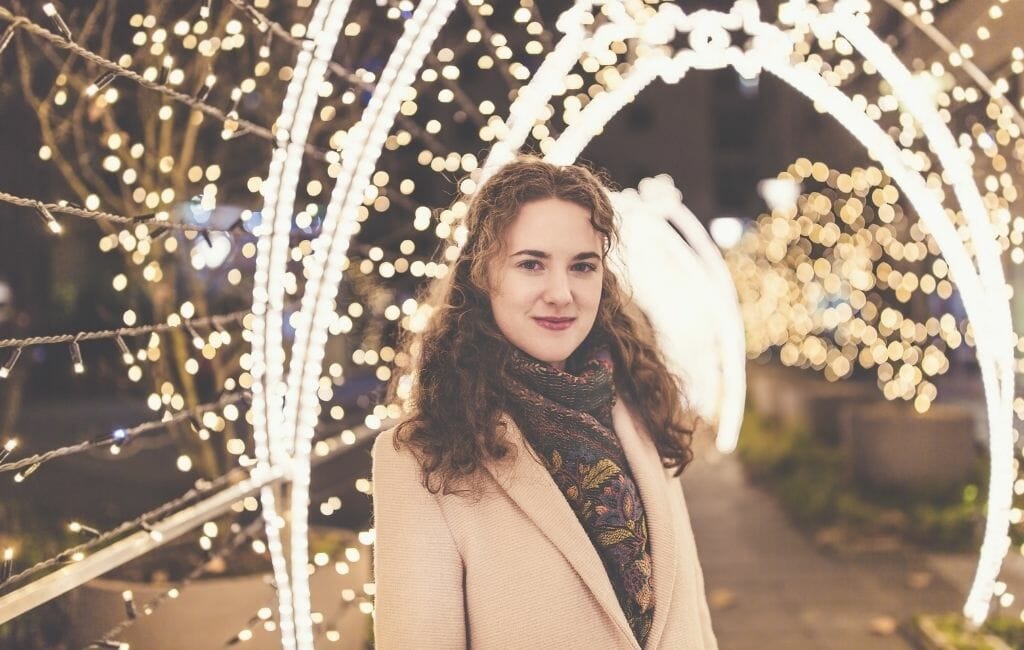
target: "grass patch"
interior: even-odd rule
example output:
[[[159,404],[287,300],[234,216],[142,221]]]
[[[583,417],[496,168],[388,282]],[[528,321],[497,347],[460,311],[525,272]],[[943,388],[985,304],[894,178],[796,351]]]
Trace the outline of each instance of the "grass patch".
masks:
[[[923,643],[926,648],[940,650],[1000,650],[1024,648],[1024,623],[1017,617],[993,615],[977,630],[968,630],[962,615],[958,613],[945,613],[947,614],[918,616],[914,618],[915,634]]]

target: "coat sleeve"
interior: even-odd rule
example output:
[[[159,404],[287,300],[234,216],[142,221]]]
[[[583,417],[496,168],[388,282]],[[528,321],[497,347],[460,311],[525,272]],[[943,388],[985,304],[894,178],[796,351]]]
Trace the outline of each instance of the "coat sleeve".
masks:
[[[375,647],[379,650],[415,648],[426,650],[463,648],[467,647],[464,598],[464,568],[461,556],[436,497],[422,485],[419,463],[408,449],[394,450],[392,430],[379,435],[373,446],[372,484],[375,537],[373,560],[375,587],[374,627]]]

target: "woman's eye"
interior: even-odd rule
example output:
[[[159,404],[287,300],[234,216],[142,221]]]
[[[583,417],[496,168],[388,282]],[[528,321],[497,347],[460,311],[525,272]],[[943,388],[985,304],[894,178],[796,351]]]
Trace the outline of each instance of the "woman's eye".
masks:
[[[593,272],[597,270],[597,266],[591,263],[582,262],[575,264],[571,267],[573,271],[588,273]],[[540,270],[541,266],[539,260],[525,260],[516,265],[527,270]]]

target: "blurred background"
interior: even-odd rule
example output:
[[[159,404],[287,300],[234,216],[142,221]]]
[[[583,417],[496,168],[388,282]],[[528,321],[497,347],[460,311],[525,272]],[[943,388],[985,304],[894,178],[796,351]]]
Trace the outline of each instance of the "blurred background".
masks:
[[[875,0],[849,5],[909,73],[911,96],[937,116],[973,173],[988,231],[974,224],[940,152],[869,50],[813,22],[843,2],[602,2],[579,14],[586,34],[619,19],[650,26],[572,61],[532,124],[522,148],[542,154],[557,152],[560,135],[587,127],[581,159],[608,172],[624,223],[651,224],[630,230],[622,263],[707,425],[695,437],[696,460],[682,476],[721,648],[1024,648],[1023,571],[1017,424],[1024,401],[985,390],[975,332],[990,334],[986,362],[1016,376],[1022,339],[998,328],[1006,305],[1015,331],[1024,304],[1015,292],[1024,254],[1024,219],[1016,185],[1024,176],[1022,4],[1008,0]],[[253,301],[264,192],[286,91],[310,40],[313,0],[96,1],[52,3],[6,0],[0,7],[0,438],[0,548],[6,549],[0,591],[1,643],[10,648],[139,647],[281,647],[277,604],[257,493],[247,493],[128,563],[112,561],[53,593],[31,587],[60,569],[80,564],[240,481],[257,461],[251,414]],[[466,235],[460,219],[492,145],[508,138],[511,107],[571,26],[555,23],[571,2],[457,2],[403,99],[357,209],[315,395],[320,399],[309,510],[312,620],[317,646],[372,647],[370,447],[374,432],[402,415],[382,389],[410,361],[396,346],[401,332],[422,326],[421,291],[444,273]],[[354,0],[315,99],[289,234],[282,333],[286,351],[303,323],[299,310],[335,184],[362,134],[354,127],[379,89],[390,56],[419,5],[407,0]],[[851,133],[851,122],[768,71],[727,63],[752,47],[757,14],[789,48],[784,61],[843,93],[920,181],[948,224],[941,237],[875,151]],[[974,631],[960,612],[973,586],[988,515],[1010,533],[986,623]],[[997,476],[1015,503],[990,513],[991,443],[1006,457],[1012,440],[1012,473]],[[962,295],[984,271],[986,250],[1003,279],[969,315]],[[644,60],[658,72],[648,84],[628,85]],[[1012,430],[990,420],[995,412],[1012,419]],[[606,100],[623,106],[597,121]]]

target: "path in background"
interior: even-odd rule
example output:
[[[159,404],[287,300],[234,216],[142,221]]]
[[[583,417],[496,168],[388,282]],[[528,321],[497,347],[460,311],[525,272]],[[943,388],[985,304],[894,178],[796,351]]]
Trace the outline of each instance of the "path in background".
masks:
[[[757,487],[749,485],[735,456],[719,454],[707,439],[695,440],[696,459],[683,473],[683,484],[703,568],[715,632],[722,650],[903,650],[914,647],[897,632],[887,635],[872,633],[872,624],[887,616],[902,624],[917,612],[958,611],[964,602],[959,587],[946,580],[949,573],[937,574],[927,556],[905,552],[839,557],[819,551],[809,538],[788,521],[774,498]],[[931,578],[927,587],[913,588],[909,582]]]

